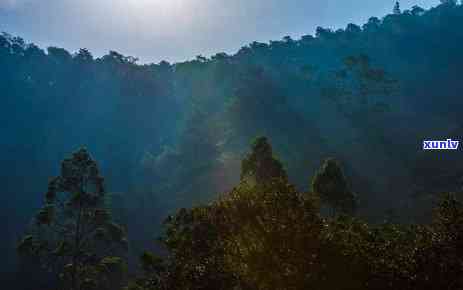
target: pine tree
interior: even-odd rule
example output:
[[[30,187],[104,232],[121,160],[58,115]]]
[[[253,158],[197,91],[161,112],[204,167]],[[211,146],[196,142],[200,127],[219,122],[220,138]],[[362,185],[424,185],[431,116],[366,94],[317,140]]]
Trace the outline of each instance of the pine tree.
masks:
[[[103,183],[104,179],[100,175],[97,165],[85,149],[81,149],[73,154],[72,158],[66,159],[62,162],[61,174],[50,181],[45,196],[45,204],[36,216],[29,234],[24,237],[18,247],[19,254],[24,257],[36,257],[42,266],[58,275],[65,289],[75,290],[80,289],[93,289],[110,286],[116,279],[108,277],[110,272],[121,279],[125,263],[117,255],[126,252],[127,242],[124,231],[120,226],[112,222],[110,213],[105,204],[105,192]]]
[[[280,179],[287,182],[287,175],[283,167],[282,163],[273,156],[273,150],[266,137],[259,137],[254,142],[252,146],[252,152],[242,161],[241,180],[251,177],[259,184],[271,182],[274,179]]]
[[[319,196],[322,201],[330,205],[333,211],[333,215],[340,212],[343,213],[351,214],[355,211],[356,205],[356,198],[354,193],[349,188],[344,174],[338,162],[334,159],[327,159],[323,164],[320,170],[317,172],[312,181],[312,191]]]
[[[393,7],[393,12],[395,15],[399,15],[401,14],[401,10],[399,1],[398,0],[395,4],[394,9]]]

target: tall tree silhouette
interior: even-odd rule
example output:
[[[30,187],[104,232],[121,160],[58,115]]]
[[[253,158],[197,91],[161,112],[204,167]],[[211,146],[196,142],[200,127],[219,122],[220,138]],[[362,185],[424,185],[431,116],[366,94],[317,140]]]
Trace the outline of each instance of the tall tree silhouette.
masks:
[[[343,172],[339,164],[336,160],[331,158],[326,160],[319,171],[317,172],[312,181],[312,191],[320,196],[321,200],[325,202],[331,206],[333,215],[340,213],[345,213],[352,214],[356,208],[356,198],[353,192],[350,190]]]
[[[272,148],[266,137],[258,137],[252,145],[252,151],[242,162],[241,179],[252,178],[258,185],[267,182],[272,181],[272,179],[280,179],[286,182],[287,178],[286,173],[281,162],[274,157]]]
[[[401,14],[400,2],[398,1],[397,1],[394,6],[393,11],[394,14],[399,15]]]
[[[30,232],[19,244],[18,250],[21,255],[36,257],[44,267],[58,274],[64,289],[78,290],[83,289],[106,289],[114,286],[114,277],[110,276],[116,271],[121,278],[124,265],[123,259],[114,255],[122,254],[128,246],[124,231],[120,226],[112,222],[109,210],[105,204],[105,192],[103,183],[104,179],[101,177],[96,163],[85,149],[80,149],[69,158],[64,160],[61,167],[61,174],[50,181],[45,196],[45,204],[35,217],[35,221]]]

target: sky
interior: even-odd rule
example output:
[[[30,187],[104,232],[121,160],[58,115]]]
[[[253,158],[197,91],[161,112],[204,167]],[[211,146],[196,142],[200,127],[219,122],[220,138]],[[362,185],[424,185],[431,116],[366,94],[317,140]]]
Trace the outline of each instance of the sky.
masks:
[[[21,37],[42,47],[52,46],[63,47],[74,53],[80,48],[87,48],[96,56],[101,56],[112,50],[139,58],[141,63],[157,62],[164,60],[171,62],[185,61],[198,55],[209,56],[219,52],[234,53],[241,47],[255,41],[264,42],[280,39],[287,35],[297,39],[306,34],[313,34],[317,26],[334,29],[343,28],[349,23],[363,24],[372,16],[381,17],[391,12],[396,0],[157,0],[0,0],[0,31]],[[414,5],[429,8],[438,4],[440,0],[401,0],[401,9],[408,9]]]

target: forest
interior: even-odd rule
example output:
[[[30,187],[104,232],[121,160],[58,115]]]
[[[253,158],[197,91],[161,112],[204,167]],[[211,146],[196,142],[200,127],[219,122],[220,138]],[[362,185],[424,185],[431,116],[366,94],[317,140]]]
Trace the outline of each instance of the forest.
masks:
[[[350,24],[339,30],[317,27],[316,34],[246,45],[233,55],[222,53],[178,63],[139,64],[138,58],[113,51],[98,58],[85,48],[73,53],[58,47],[41,48],[7,32],[0,34],[0,83],[2,135],[0,149],[2,193],[0,206],[2,231],[0,277],[3,288],[26,290],[177,290],[409,289],[463,289],[463,151],[422,151],[423,140],[459,140],[463,134],[463,80],[463,5],[454,0],[442,0],[440,5],[426,10],[418,6],[402,11],[398,2],[388,16],[371,18],[364,25]]]

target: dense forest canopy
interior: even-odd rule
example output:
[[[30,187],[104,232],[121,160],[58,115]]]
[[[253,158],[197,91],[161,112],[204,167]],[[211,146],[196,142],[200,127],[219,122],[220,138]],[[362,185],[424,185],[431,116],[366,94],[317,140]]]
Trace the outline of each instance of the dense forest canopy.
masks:
[[[380,19],[374,17],[362,26],[350,24],[344,29],[317,28],[316,35],[306,35],[297,40],[289,37],[267,43],[252,42],[233,55],[219,53],[209,58],[199,56],[193,60],[180,63],[138,64],[136,58],[112,51],[97,59],[86,48],[73,53],[57,47],[42,49],[18,37],[4,33],[0,35],[0,80],[2,129],[0,178],[4,185],[1,197],[1,223],[4,233],[0,248],[5,260],[2,271],[6,278],[14,280],[17,261],[14,248],[34,212],[41,207],[49,176],[56,176],[60,160],[84,144],[98,161],[109,191],[113,193],[112,205],[119,222],[127,227],[130,246],[130,265],[136,267],[136,258],[145,249],[153,249],[152,240],[161,233],[161,221],[180,208],[188,208],[216,200],[222,192],[230,192],[240,181],[249,142],[257,136],[266,136],[287,173],[287,182],[295,185],[290,191],[298,194],[309,190],[312,178],[328,156],[336,158],[345,170],[345,194],[355,201],[356,215],[372,223],[391,221],[405,223],[430,221],[433,204],[441,192],[460,192],[463,184],[463,156],[461,152],[422,152],[422,140],[457,138],[463,135],[463,123],[461,116],[463,83],[461,77],[463,62],[463,6],[455,1],[442,1],[441,5],[428,10],[417,7],[403,11],[396,5],[392,13]],[[246,281],[250,283],[263,283],[258,290],[273,281]]]

